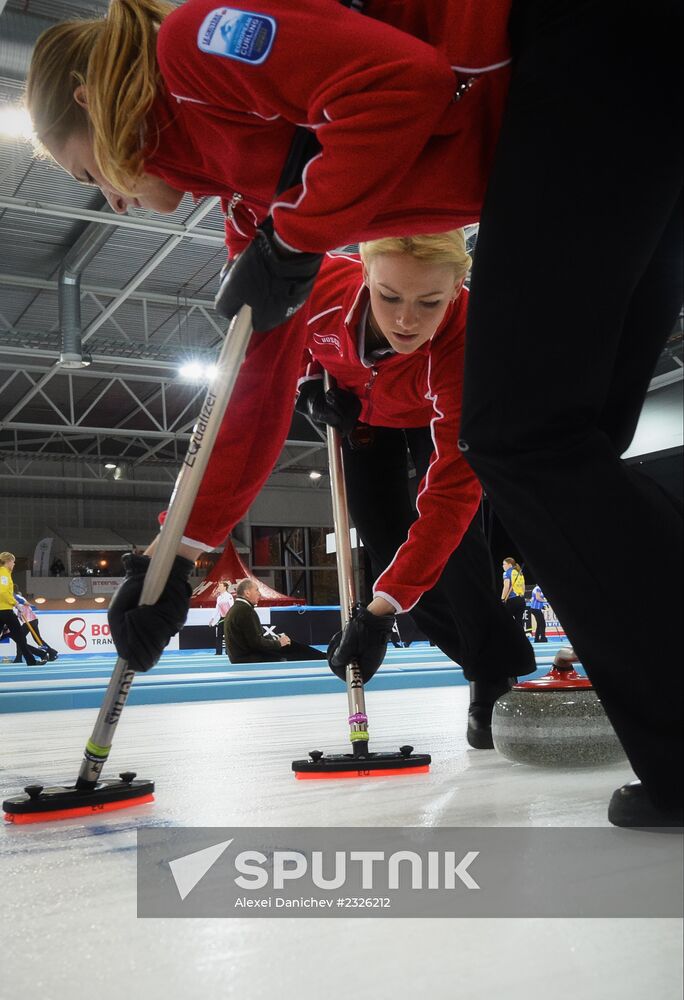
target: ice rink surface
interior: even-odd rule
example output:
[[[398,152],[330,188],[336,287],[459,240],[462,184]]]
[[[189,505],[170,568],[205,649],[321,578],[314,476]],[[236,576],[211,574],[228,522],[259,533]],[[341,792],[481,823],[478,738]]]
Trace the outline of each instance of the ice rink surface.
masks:
[[[672,919],[249,919],[137,919],[135,829],[145,826],[603,826],[612,789],[632,778],[628,764],[574,771],[537,769],[508,762],[492,751],[472,751],[465,742],[467,687],[368,692],[373,748],[392,749],[407,742],[434,755],[429,775],[333,782],[295,782],[289,764],[315,747],[330,752],[347,751],[345,694],[126,707],[105,776],[129,769],[156,781],[156,803],[92,820],[0,828],[0,867],[2,878],[0,996],[150,1000],[212,1000],[229,996],[249,1000],[398,1000],[464,998],[482,1000],[547,1000],[680,1000],[682,993],[681,921]],[[0,790],[5,798],[29,783],[73,782],[97,712],[87,709],[0,716]]]

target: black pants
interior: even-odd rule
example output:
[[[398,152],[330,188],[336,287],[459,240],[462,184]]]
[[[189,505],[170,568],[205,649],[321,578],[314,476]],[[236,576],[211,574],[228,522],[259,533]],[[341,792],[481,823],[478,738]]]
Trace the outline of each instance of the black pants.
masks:
[[[468,680],[497,680],[503,677],[523,675],[535,671],[534,655],[524,635],[503,608],[495,591],[493,572],[488,547],[476,517],[455,551],[451,555],[437,584],[422,596],[410,613],[421,631],[448,656],[461,666]],[[434,449],[429,428],[395,429],[375,428],[371,443],[367,447],[354,450],[344,441],[344,464],[350,514],[369,555],[376,578],[391,562],[417,516],[414,502],[410,493],[407,445],[414,461],[418,483],[423,478]]]
[[[534,639],[535,642],[546,642],[546,623],[543,609],[538,609],[530,608],[529,610],[534,619],[535,624]]]
[[[12,610],[9,609],[5,610],[0,610],[0,631],[6,627],[11,639],[16,643],[17,650],[23,657],[25,661],[28,665],[34,665],[36,660],[27,645],[22,628],[16,616]]]
[[[215,650],[217,654],[221,654],[223,652],[225,636],[225,619],[221,618],[215,626]]]
[[[38,648],[32,645],[29,641],[30,632],[27,624],[25,623],[22,625],[20,624],[26,645],[30,655],[37,659],[44,659],[47,654],[46,648]],[[18,649],[13,663],[18,663],[22,661],[22,657],[21,653]]]
[[[524,617],[525,619],[526,606],[524,598],[521,596],[511,595],[505,602],[503,606],[507,612],[511,615],[516,624],[524,634],[525,632]]]
[[[279,651],[258,653],[247,657],[230,657],[233,664],[309,660],[327,660],[326,654],[306,644],[291,640],[290,645],[282,647]]]
[[[237,657],[229,657],[232,664],[262,663],[279,662],[284,662],[286,657],[276,652],[272,653],[265,652],[247,656]]]
[[[682,518],[676,504],[663,490],[619,459],[632,438],[652,373],[682,303],[681,27],[674,2],[659,0],[647,9],[635,1],[516,0],[512,22],[515,60],[509,99],[479,233],[469,309],[461,447],[487,491],[497,513],[546,593],[585,667],[639,777],[655,799],[664,805],[680,799],[682,771],[682,676],[679,628],[682,603]],[[645,619],[665,623],[654,638],[634,618],[633,603],[624,599],[627,571],[652,584],[639,593]]]

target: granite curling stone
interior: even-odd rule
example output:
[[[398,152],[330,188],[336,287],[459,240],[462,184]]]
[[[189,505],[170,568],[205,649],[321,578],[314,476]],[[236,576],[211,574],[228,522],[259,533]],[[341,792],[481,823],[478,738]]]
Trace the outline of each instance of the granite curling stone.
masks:
[[[555,767],[588,767],[625,760],[625,753],[588,678],[577,673],[571,665],[578,660],[572,648],[563,647],[556,655],[550,672],[542,678],[517,684],[495,702],[492,720],[492,735],[495,749],[506,758],[519,763]]]

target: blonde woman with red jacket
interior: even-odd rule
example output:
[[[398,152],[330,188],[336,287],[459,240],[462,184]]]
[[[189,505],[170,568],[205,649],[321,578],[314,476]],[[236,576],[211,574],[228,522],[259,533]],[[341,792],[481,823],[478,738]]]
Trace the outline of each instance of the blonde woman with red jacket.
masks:
[[[507,29],[510,0],[489,0],[485,17],[472,0],[370,0],[359,4],[364,14],[337,0],[271,0],[249,4],[248,11],[220,6],[213,0],[188,0],[177,9],[158,0],[111,0],[106,18],[66,22],[47,30],[36,44],[27,85],[27,100],[38,141],[76,180],[100,186],[115,212],[136,204],[162,212],[175,210],[183,194],[220,196],[226,217],[226,237],[232,256],[246,248],[269,213],[278,247],[316,254],[357,240],[392,234],[445,230],[478,220],[508,84],[510,56]],[[273,197],[297,125],[316,135],[321,151],[309,162],[301,184]]]
[[[535,670],[531,647],[498,600],[488,550],[475,516],[481,499],[480,486],[457,446],[461,406],[465,324],[468,294],[462,285],[470,264],[462,229],[444,234],[388,239],[362,244],[361,255],[327,255],[309,300],[286,325],[253,339],[234,390],[212,458],[186,528],[185,543],[198,551],[215,548],[247,511],[274,467],[289,430],[295,397],[299,391],[298,407],[318,422],[332,423],[348,434],[360,422],[353,446],[345,442],[345,467],[352,515],[377,573],[372,601],[356,615],[344,636],[341,650],[338,636],[330,651],[331,667],[339,674],[341,659],[358,658],[366,679],[370,679],[382,662],[396,612],[410,611],[420,628],[460,665],[472,686],[467,738],[474,747],[491,747],[490,723],[493,701],[509,687],[509,678]],[[339,388],[327,395],[322,392],[322,369],[334,376]],[[417,501],[410,494],[408,452],[416,465]],[[118,610],[110,608],[113,633],[118,636]],[[362,436],[373,440],[359,448]]]
[[[528,641],[497,598],[489,552],[477,517],[481,489],[458,447],[468,291],[462,286],[470,264],[462,230],[434,235],[383,239],[362,244],[359,256],[332,256],[325,261],[308,307],[306,365],[298,385],[297,408],[317,422],[335,425],[344,435],[344,467],[350,513],[376,574],[372,600],[331,643],[329,657],[333,671],[344,680],[344,667],[351,658],[358,660],[367,681],[381,665],[395,613],[409,612],[426,636],[462,667],[471,692],[467,737],[473,748],[490,748],[492,703],[510,687],[510,678],[535,671],[535,661]],[[334,378],[337,387],[325,393],[322,380],[324,370]],[[409,455],[414,465],[417,498],[411,488]]]

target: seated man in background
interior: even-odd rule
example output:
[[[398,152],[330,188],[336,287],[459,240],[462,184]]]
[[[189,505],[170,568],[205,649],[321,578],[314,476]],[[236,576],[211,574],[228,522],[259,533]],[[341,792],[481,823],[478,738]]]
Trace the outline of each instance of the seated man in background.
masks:
[[[326,655],[310,646],[291,640],[287,635],[271,636],[264,634],[263,627],[255,610],[260,598],[257,582],[247,577],[237,584],[235,600],[225,618],[225,633],[226,649],[232,664],[269,662],[289,660],[327,659]]]

